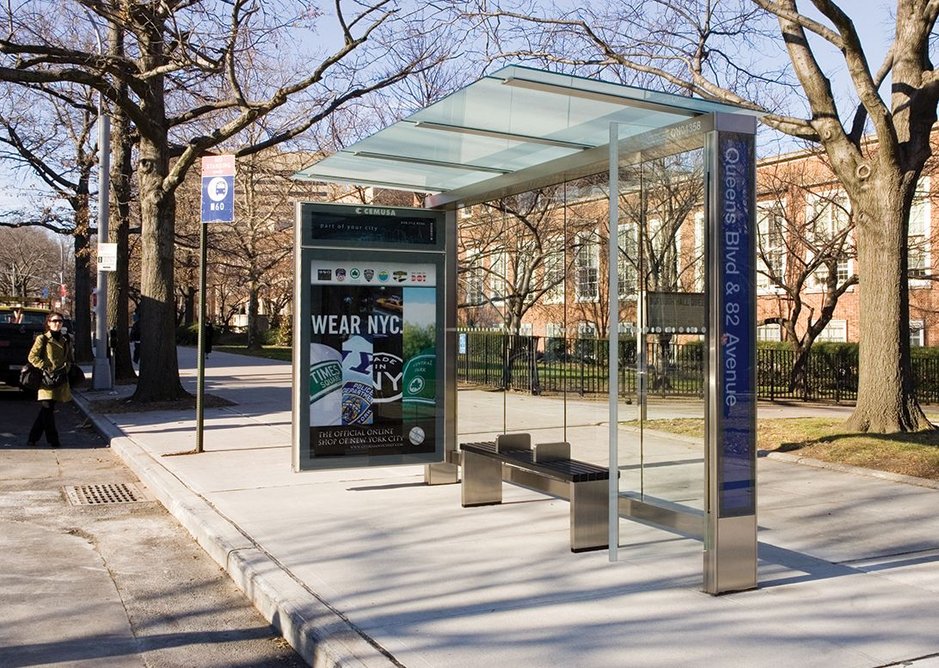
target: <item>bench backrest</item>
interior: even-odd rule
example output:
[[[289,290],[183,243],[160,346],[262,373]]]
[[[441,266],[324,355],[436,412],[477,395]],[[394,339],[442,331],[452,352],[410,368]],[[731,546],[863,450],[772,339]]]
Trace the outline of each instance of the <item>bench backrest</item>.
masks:
[[[533,462],[540,463],[555,460],[566,459],[570,459],[571,447],[568,442],[550,442],[548,443],[539,443],[534,445],[533,450]]]
[[[511,434],[501,434],[496,437],[496,452],[501,452],[509,450],[531,450],[531,435],[528,433],[513,433]]]

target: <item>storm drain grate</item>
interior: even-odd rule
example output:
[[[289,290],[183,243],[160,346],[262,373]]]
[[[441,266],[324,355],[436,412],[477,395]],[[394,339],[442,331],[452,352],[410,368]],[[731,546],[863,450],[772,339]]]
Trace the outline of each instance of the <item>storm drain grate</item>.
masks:
[[[93,505],[131,503],[151,501],[152,499],[139,485],[132,483],[109,483],[88,485],[66,486],[64,489],[69,502],[73,505]]]

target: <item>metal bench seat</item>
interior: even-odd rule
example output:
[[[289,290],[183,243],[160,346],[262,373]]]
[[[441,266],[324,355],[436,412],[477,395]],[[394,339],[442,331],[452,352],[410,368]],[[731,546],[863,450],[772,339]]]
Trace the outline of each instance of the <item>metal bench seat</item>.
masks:
[[[509,435],[513,437],[501,444],[496,442],[478,442],[461,444],[463,473],[461,494],[463,507],[498,504],[502,502],[502,481],[507,482],[570,501],[570,545],[573,552],[607,548],[608,543],[609,473],[608,468],[569,458],[569,444],[542,444],[532,447],[513,447],[519,435]]]

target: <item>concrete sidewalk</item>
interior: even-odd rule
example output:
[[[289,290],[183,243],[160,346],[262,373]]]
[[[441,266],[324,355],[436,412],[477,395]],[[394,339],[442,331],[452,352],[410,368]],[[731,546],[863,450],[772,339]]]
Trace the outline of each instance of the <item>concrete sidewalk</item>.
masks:
[[[195,447],[194,411],[91,415],[124,460],[312,665],[441,667],[564,666],[880,666],[903,662],[939,666],[939,491],[929,487],[764,458],[759,461],[760,589],[716,598],[701,592],[702,544],[631,522],[622,522],[619,562],[611,563],[605,551],[572,555],[568,547],[568,503],[506,485],[503,505],[461,509],[459,485],[424,486],[421,466],[293,473],[290,464],[290,365],[215,351],[208,361],[206,392],[235,401],[234,407],[206,409],[204,454],[166,457]],[[460,438],[475,439],[500,429],[504,400],[518,430],[535,427],[545,439],[563,427],[586,443],[584,452],[605,453],[607,405],[581,402],[562,425],[557,400],[470,391],[460,392]],[[652,433],[647,446],[685,472],[661,483],[671,490],[687,488],[691,506],[699,492],[694,463],[701,455],[688,443],[657,444]],[[179,353],[184,385],[195,390],[195,350],[182,348]],[[116,395],[86,390],[77,399],[84,405]]]

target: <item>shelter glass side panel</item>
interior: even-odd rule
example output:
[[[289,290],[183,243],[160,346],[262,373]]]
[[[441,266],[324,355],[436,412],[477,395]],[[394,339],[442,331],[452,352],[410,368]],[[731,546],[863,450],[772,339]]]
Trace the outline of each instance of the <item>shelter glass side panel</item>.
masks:
[[[659,146],[654,157],[633,153],[620,156],[617,236],[619,261],[618,274],[620,307],[619,346],[622,403],[619,412],[618,450],[620,505],[621,515],[697,537],[702,536],[705,501],[705,421],[707,414],[706,338],[707,334],[705,188],[703,148],[684,137],[680,147]]]

